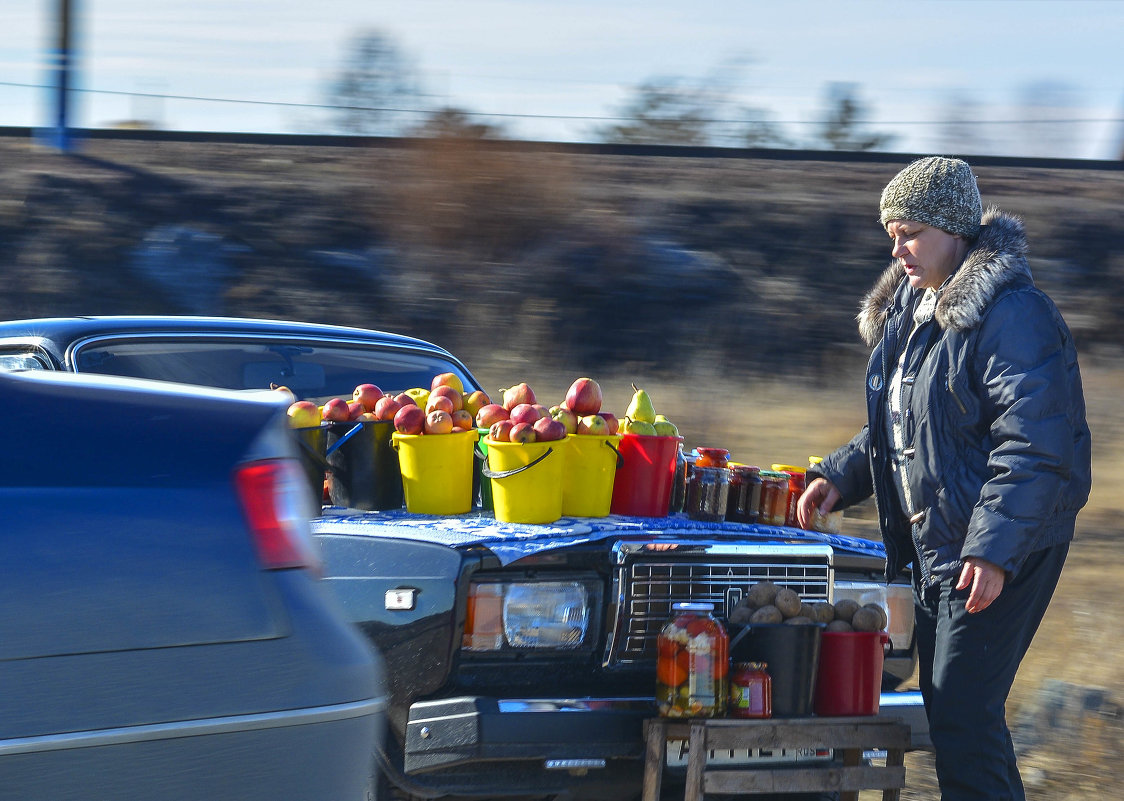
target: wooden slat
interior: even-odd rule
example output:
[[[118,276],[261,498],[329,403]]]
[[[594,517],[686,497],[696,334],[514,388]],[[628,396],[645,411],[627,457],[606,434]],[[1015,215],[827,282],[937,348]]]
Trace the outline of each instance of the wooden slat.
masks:
[[[894,790],[905,786],[905,767],[860,766],[850,767],[797,768],[779,769],[713,769],[705,772],[702,786],[704,792],[718,794],[804,792],[827,791],[852,792],[869,789]]]
[[[825,719],[752,721],[720,720],[697,722],[693,725],[705,727],[707,748],[715,750],[728,750],[732,748],[838,748],[891,749],[908,747],[910,735],[908,727],[893,719],[868,718],[865,722],[825,722]]]

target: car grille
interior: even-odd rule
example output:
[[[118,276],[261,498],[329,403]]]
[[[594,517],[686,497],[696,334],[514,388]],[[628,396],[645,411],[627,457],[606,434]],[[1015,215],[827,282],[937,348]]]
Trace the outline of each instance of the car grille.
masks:
[[[807,554],[780,553],[772,554],[753,553],[752,557],[700,561],[675,559],[639,559],[623,566],[619,573],[621,608],[611,661],[626,662],[655,658],[658,632],[672,615],[672,604],[679,602],[706,602],[714,604],[716,615],[725,617],[754,584],[767,580],[795,590],[804,601],[830,600],[830,555],[821,551]]]

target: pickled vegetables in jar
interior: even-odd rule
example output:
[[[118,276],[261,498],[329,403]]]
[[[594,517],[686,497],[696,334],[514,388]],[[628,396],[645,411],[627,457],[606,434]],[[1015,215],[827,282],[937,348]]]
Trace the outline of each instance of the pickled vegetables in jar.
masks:
[[[728,696],[728,635],[722,624],[713,615],[713,605],[708,603],[674,603],[672,618],[662,629],[658,638],[657,678],[656,697],[660,716],[673,718],[702,717],[722,717],[725,713]]]

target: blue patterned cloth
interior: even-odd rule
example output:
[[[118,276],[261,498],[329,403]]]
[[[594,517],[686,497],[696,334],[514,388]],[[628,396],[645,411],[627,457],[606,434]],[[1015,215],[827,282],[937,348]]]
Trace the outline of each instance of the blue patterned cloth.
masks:
[[[588,542],[625,536],[652,537],[677,534],[736,541],[825,543],[843,550],[884,558],[884,547],[880,542],[795,528],[726,522],[708,523],[691,519],[682,514],[656,518],[610,515],[603,518],[562,518],[553,523],[540,525],[498,522],[492,513],[476,511],[457,516],[437,516],[413,514],[403,510],[367,512],[337,507],[325,507],[321,516],[311,522],[314,534],[390,537],[458,547],[477,545],[488,547],[504,565],[528,555]]]

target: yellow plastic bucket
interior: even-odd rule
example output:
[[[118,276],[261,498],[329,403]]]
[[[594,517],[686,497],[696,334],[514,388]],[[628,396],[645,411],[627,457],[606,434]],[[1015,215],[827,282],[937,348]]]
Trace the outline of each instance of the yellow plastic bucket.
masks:
[[[583,517],[604,517],[609,514],[615,477],[619,458],[618,446],[620,435],[601,436],[572,434],[567,437],[569,444],[566,469],[563,481],[562,502],[562,514],[566,516]]]
[[[473,454],[478,432],[474,430],[445,434],[410,435],[393,432],[392,445],[398,453],[406,508],[410,513],[440,515],[453,515],[468,513],[472,507],[472,479],[474,468]]]
[[[545,442],[525,443],[497,442],[486,436],[485,440],[488,462],[484,475],[491,479],[493,503],[496,520],[503,522],[537,524],[553,523],[562,516],[562,500],[563,478],[566,473],[569,444],[568,439]]]

